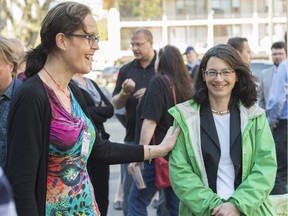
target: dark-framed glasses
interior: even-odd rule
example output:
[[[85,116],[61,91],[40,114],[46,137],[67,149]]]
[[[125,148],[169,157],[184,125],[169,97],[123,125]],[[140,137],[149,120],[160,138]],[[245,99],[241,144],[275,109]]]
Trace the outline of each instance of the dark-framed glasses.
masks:
[[[89,44],[91,47],[96,43],[98,44],[100,40],[100,35],[93,35],[77,34],[68,34],[67,36],[75,37],[79,37],[84,38],[88,40]]]
[[[232,69],[226,69],[218,72],[217,70],[213,69],[207,69],[209,70],[205,70],[203,71],[206,76],[210,78],[216,78],[218,74],[222,77],[224,77],[222,78],[229,77],[232,73],[236,72]]]

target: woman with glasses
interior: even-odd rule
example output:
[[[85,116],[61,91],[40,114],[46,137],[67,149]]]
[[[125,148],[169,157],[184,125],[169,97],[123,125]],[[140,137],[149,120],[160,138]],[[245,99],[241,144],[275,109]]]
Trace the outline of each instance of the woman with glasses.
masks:
[[[175,146],[169,158],[169,167],[172,187],[180,201],[180,215],[222,216],[251,215],[275,215],[268,196],[273,187],[277,168],[274,143],[264,110],[255,105],[257,98],[256,86],[248,66],[242,60],[238,53],[230,45],[220,44],[208,50],[201,62],[192,99],[173,107],[168,111],[174,116],[174,126],[179,125],[183,132],[178,138]]]
[[[40,34],[41,44],[27,53],[25,74],[28,78],[16,94],[12,101],[9,120],[8,151],[8,165],[7,174],[13,189],[18,216],[67,215],[87,215],[92,216],[100,214],[94,195],[93,188],[86,168],[87,160],[109,164],[124,163],[135,161],[141,161],[165,155],[171,150],[179,133],[179,129],[172,135],[171,130],[159,146],[152,147],[120,144],[103,141],[90,119],[84,98],[79,88],[69,81],[77,73],[84,74],[90,72],[95,51],[99,49],[98,42],[98,31],[96,23],[89,8],[81,3],[66,1],[57,5],[48,12],[42,23]],[[101,177],[101,172],[96,171]]]

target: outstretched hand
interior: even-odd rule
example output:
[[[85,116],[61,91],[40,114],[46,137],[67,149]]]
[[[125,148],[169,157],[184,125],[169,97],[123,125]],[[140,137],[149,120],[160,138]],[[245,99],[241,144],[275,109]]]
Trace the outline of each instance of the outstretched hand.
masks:
[[[173,134],[173,129],[174,128],[170,127],[161,143],[160,145],[159,143],[159,147],[164,153],[163,157],[164,156],[166,155],[172,150],[176,143],[176,141],[181,131],[180,127],[176,127],[178,128],[176,129]]]

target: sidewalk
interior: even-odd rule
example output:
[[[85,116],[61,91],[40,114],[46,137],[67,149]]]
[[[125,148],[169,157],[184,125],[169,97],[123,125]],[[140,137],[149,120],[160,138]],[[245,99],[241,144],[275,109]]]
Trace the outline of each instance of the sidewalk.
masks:
[[[121,216],[123,215],[123,211],[118,211],[113,208],[113,205],[114,195],[116,191],[117,183],[118,178],[120,174],[120,165],[110,165],[110,171],[109,192],[109,203],[108,212],[107,216]],[[109,119],[104,125],[106,130],[110,135],[110,141],[123,143],[123,141],[125,134],[125,130],[123,126],[119,123],[117,119],[113,117],[113,118]],[[148,216],[156,216],[156,211],[150,204],[147,209],[148,211]]]

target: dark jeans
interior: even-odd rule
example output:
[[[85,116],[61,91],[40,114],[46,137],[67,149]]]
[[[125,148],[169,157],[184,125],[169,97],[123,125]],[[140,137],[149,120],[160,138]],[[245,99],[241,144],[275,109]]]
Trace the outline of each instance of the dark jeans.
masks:
[[[121,164],[121,178],[122,196],[122,203],[123,215],[126,216],[128,215],[128,197],[130,190],[133,179],[131,175],[128,174],[128,167],[129,163],[124,163],[126,164]],[[125,144],[130,144],[132,145],[136,143],[133,141],[125,141]]]
[[[106,216],[107,215],[109,200],[109,176],[110,174],[109,165],[97,163],[92,163],[88,161],[87,168],[90,179],[92,184],[94,188],[94,192],[96,200],[97,203],[102,216]]]
[[[274,128],[272,132],[273,134],[274,139],[276,148],[277,160],[277,172],[275,184],[273,189],[271,193],[273,195],[279,195],[287,193],[287,141],[287,120],[280,120],[276,128]]]
[[[139,190],[134,182],[134,180],[132,184],[128,199],[129,203],[128,210],[128,215],[131,216],[147,216],[147,207],[150,203],[154,195],[158,189],[155,185],[155,178],[154,163],[149,164],[146,160],[144,163],[143,177],[145,182],[147,186],[147,188],[140,190]],[[179,204],[179,200],[175,193],[174,192],[171,187],[170,187],[163,189],[165,195],[166,207],[168,211],[164,214],[161,215],[170,216],[178,216]],[[162,213],[157,212],[157,216],[158,215]]]

